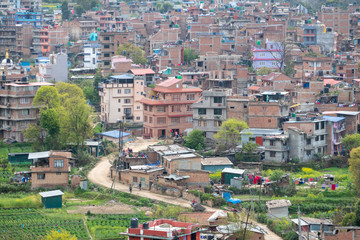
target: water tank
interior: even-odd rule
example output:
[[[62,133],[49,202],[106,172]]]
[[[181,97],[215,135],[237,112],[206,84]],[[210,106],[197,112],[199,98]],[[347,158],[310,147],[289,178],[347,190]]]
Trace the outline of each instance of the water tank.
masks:
[[[131,224],[130,228],[138,228],[138,219],[136,218],[131,218]]]
[[[148,222],[144,222],[143,225],[143,229],[149,229],[149,223]]]
[[[324,89],[324,93],[329,93],[329,88],[325,87]]]
[[[300,117],[296,117],[296,121],[301,121],[301,118]]]
[[[213,240],[214,239],[214,235],[208,235],[207,238],[207,240]]]
[[[319,112],[319,109],[318,108],[314,108],[314,112]]]

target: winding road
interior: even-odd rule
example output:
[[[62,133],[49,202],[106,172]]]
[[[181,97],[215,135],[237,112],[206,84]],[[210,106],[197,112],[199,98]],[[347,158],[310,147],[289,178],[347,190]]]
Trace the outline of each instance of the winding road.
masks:
[[[88,175],[88,179],[95,184],[104,187],[111,188],[113,180],[110,177],[110,171],[109,171],[111,164],[107,157],[103,157],[99,163],[90,171]],[[184,199],[170,196],[157,194],[146,190],[139,191],[137,188],[133,188],[132,194],[143,197],[148,198],[153,200],[165,202],[170,204],[179,205],[185,207],[190,207],[190,202]],[[254,221],[254,224],[258,225],[264,229],[268,234],[265,235],[265,240],[279,240],[283,239],[268,229],[265,225],[258,223]],[[133,146],[130,146],[133,150],[135,152],[142,150],[148,146],[154,144],[154,142],[141,142],[137,143],[135,142]],[[115,185],[115,189],[119,191],[125,192],[129,192],[129,187],[116,181]],[[218,209],[205,206],[207,211],[214,211],[218,210]]]

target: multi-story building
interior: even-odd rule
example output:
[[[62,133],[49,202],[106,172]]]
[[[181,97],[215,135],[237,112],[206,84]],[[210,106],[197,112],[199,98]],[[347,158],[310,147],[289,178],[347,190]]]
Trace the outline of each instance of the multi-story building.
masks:
[[[101,54],[101,44],[95,43],[86,43],[83,45],[84,57],[84,67],[87,68],[96,69],[101,62],[100,58]]]
[[[323,116],[324,119],[328,121],[328,127],[327,125],[328,130],[327,133],[328,154],[332,155],[336,154],[336,155],[341,153],[343,149],[342,146],[342,138],[345,137],[346,131],[345,124],[346,122],[345,117],[343,117]]]
[[[16,1],[18,0],[7,0],[5,1],[1,1],[0,4],[0,11],[4,12],[8,10],[14,10],[16,7]]]
[[[36,76],[38,82],[67,82],[68,80],[68,59],[67,54],[63,53],[59,52],[61,53],[54,54],[50,54],[49,59],[50,59],[49,63],[43,63],[39,64],[39,70]]]
[[[203,131],[206,138],[214,139],[214,134],[218,132],[221,125],[223,121],[227,120],[226,107],[226,91],[219,90],[217,91],[204,91],[198,101],[192,105],[194,129],[197,129]]]
[[[193,128],[193,113],[191,107],[191,105],[197,101],[202,90],[200,88],[190,87],[184,87],[181,79],[171,78],[156,85],[156,86],[152,91],[151,96],[147,96],[140,101],[144,104],[144,133],[152,137],[165,137],[172,136],[177,133],[182,133],[187,129]]]
[[[31,171],[32,177],[31,187],[34,188],[45,187],[45,188],[61,186],[67,187],[69,184],[69,175],[71,167],[69,162],[72,156],[71,152],[63,152],[48,151],[44,152],[40,152],[30,153],[28,158],[32,160],[33,166],[30,167]]]
[[[101,89],[99,93],[101,98],[101,117],[102,121],[112,124],[112,123],[116,123],[120,120],[125,120],[137,122],[142,122],[142,107],[140,101],[144,93],[144,89],[145,85],[144,81],[140,79],[134,79],[134,75],[130,74],[124,74],[122,75],[118,75],[112,76],[103,83],[101,85]]]
[[[335,43],[335,34],[332,30],[331,28],[327,28],[324,24],[315,24],[313,25],[303,25],[303,43],[305,46],[312,45],[317,45],[321,46],[322,51],[327,52],[332,52],[336,48]]]
[[[25,141],[24,132],[30,124],[32,124],[36,122],[38,112],[36,108],[32,104],[37,91],[40,87],[46,85],[53,85],[49,83],[40,83],[36,82],[28,83],[25,78],[25,82],[9,83],[2,83],[2,86],[0,90],[0,139],[9,139],[21,142]]]
[[[16,47],[16,27],[14,26],[0,26],[0,57],[3,59],[5,56],[6,51],[8,51],[10,55],[11,58],[18,57],[18,53]]]
[[[82,40],[86,40],[90,34],[97,31],[99,27],[99,22],[95,20],[89,19],[87,20],[81,20],[79,21],[80,25],[80,39]]]
[[[350,16],[353,11],[350,7],[348,9],[344,10],[340,8],[336,7],[328,7],[322,6],[321,11],[318,15],[318,20],[324,24],[328,27],[332,27],[333,28],[335,32],[348,36],[350,31],[350,26],[351,28],[350,21],[351,17]]]
[[[265,67],[274,69],[278,69],[285,66],[281,66],[281,63],[283,55],[284,46],[279,42],[267,42],[265,48],[258,48],[254,47],[252,50],[253,54],[253,66],[256,70]]]
[[[16,8],[29,9],[34,9],[38,10],[39,9],[40,11],[42,0],[17,0],[18,4],[20,3],[20,6]]]
[[[42,25],[42,13],[40,12],[16,12],[15,15],[15,24],[29,24],[37,28],[40,28]]]

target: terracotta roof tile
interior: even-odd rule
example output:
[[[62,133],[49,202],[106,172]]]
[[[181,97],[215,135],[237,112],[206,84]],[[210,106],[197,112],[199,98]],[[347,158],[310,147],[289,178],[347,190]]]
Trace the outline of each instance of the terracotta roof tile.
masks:
[[[155,73],[152,69],[148,68],[146,69],[130,69],[131,72],[135,75],[142,75],[151,74],[155,74]]]

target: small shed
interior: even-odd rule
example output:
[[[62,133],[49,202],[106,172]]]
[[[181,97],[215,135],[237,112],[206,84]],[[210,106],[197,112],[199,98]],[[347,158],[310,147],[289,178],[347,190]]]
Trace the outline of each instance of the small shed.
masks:
[[[267,201],[266,203],[268,210],[268,216],[271,217],[281,218],[284,217],[288,217],[288,207],[292,205],[291,204],[290,200],[282,199],[280,200],[275,200]]]
[[[42,204],[43,204],[45,208],[61,208],[62,206],[62,195],[64,195],[65,194],[61,191],[59,190],[56,190],[52,191],[40,192]]]
[[[27,163],[31,164],[31,160],[28,159],[29,153],[9,153],[8,156],[8,161],[12,164],[16,165],[17,164],[27,164]]]
[[[103,140],[105,139],[111,141],[115,143],[118,143],[119,141],[119,137],[122,138],[122,141],[127,142],[129,140],[130,134],[126,132],[122,132],[118,130],[112,130],[114,131],[110,131],[98,133],[98,134]]]
[[[222,170],[226,168],[231,168],[233,167],[233,163],[226,157],[216,157],[212,158],[206,158],[202,159],[201,163],[202,165],[202,170],[206,170],[211,172],[215,172],[219,170]]]
[[[241,169],[225,168],[222,172],[222,180],[224,184],[226,184],[230,185],[231,183],[231,179],[233,179],[235,177],[243,177],[245,170]]]

